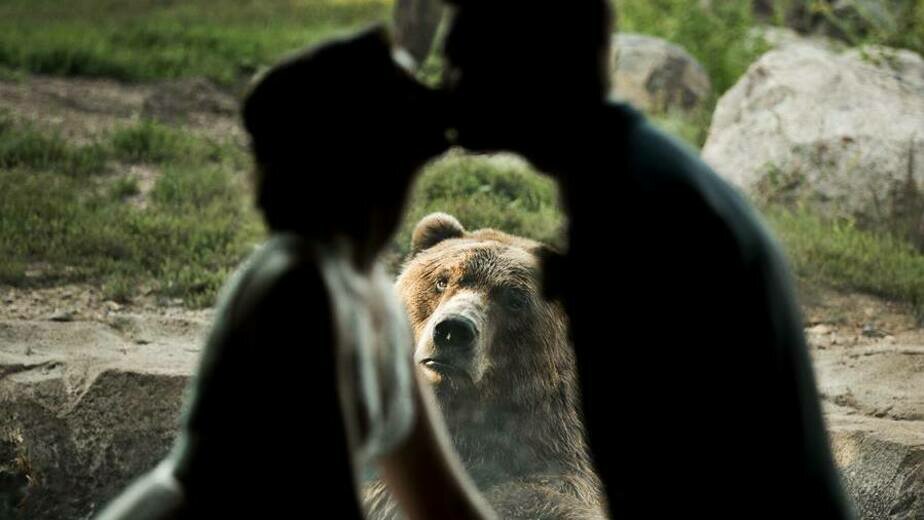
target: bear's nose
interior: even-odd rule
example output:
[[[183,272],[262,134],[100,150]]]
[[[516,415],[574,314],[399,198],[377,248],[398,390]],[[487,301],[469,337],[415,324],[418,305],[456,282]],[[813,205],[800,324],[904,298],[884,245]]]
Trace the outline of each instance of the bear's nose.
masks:
[[[448,318],[437,324],[434,330],[434,342],[438,348],[472,348],[476,335],[476,330],[474,325],[469,319],[457,316]]]

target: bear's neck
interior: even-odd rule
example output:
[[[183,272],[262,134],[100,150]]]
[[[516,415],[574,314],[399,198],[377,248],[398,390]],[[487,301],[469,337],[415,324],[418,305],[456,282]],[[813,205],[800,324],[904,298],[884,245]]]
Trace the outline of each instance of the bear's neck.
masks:
[[[497,482],[534,477],[569,479],[579,477],[596,480],[591,465],[577,402],[573,397],[562,392],[557,395],[534,394],[535,399],[518,401],[509,396],[456,396],[440,401],[453,442],[467,469],[479,486],[483,488]]]

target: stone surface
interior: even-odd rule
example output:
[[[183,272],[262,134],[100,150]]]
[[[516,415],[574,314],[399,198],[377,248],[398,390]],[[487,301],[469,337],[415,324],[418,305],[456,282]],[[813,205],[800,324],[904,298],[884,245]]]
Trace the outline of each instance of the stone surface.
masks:
[[[613,61],[612,94],[650,113],[661,113],[674,109],[689,111],[700,107],[712,94],[711,82],[705,70],[691,55],[681,48],[662,39],[638,34],[622,33],[614,35],[612,42]]]
[[[842,472],[843,479],[849,494],[853,499],[860,520],[919,520],[924,518],[924,422],[905,422],[851,415],[842,415],[835,412],[828,415],[828,422],[835,459]]]
[[[29,519],[87,518],[139,474],[150,468],[167,453],[175,434],[183,395],[199,354],[210,314],[106,312],[112,306],[101,300],[102,315],[83,307],[73,322],[48,322],[46,309],[38,305],[31,313],[36,319],[6,319],[0,311],[0,518]],[[836,459],[862,520],[907,520],[924,518],[924,332],[899,308],[869,297],[824,294],[819,299],[825,304],[809,310],[807,331]],[[863,335],[870,323],[889,334],[884,337]],[[10,291],[3,301],[24,302],[24,294]],[[104,321],[86,321],[91,316]]]
[[[183,394],[195,365],[204,323],[123,315],[125,327],[116,328],[97,322],[0,321],[0,518],[44,519],[88,518],[134,478],[150,468],[168,452],[176,433]],[[135,334],[148,334],[152,339],[142,346],[132,339]]]
[[[836,53],[816,45],[791,44],[764,54],[719,101],[702,155],[725,178],[751,195],[758,203],[806,204],[825,214],[855,218],[860,224],[893,229],[924,243],[924,60],[917,54],[903,50],[873,48]]]
[[[911,345],[861,344],[851,347],[835,346],[812,352],[825,407],[834,455],[848,492],[862,520],[915,520],[924,518],[924,347]],[[816,329],[812,334],[832,335],[835,331],[820,331]]]

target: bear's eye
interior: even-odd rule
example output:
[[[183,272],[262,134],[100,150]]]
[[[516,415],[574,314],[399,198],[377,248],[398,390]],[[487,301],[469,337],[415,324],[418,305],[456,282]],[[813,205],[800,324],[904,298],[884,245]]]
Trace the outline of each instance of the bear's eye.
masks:
[[[442,277],[437,281],[436,286],[436,288],[438,292],[443,292],[448,286],[448,280],[446,277]]]
[[[503,292],[502,299],[503,304],[510,309],[516,311],[522,310],[527,307],[529,300],[529,295],[524,291],[516,289],[508,289]]]

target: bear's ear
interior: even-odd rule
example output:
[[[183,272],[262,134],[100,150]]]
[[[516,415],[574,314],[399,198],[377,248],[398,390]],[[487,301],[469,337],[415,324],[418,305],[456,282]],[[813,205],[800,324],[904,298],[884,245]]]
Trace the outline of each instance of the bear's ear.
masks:
[[[464,236],[465,230],[456,218],[446,213],[432,213],[423,218],[416,226],[412,235],[411,252],[414,254],[427,249],[446,239],[457,238]]]

